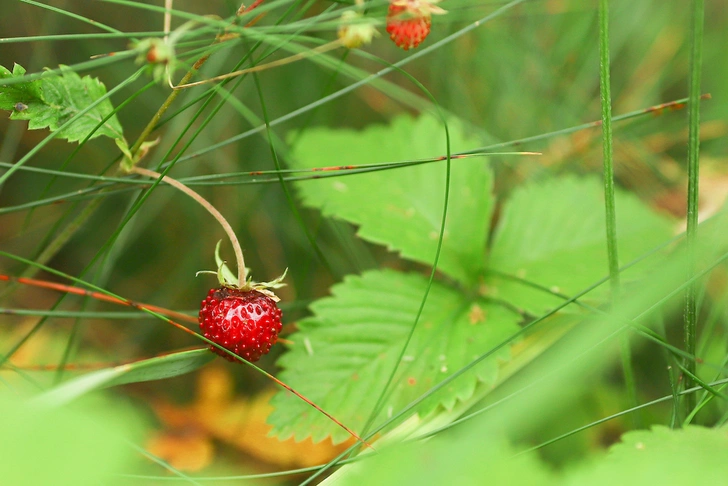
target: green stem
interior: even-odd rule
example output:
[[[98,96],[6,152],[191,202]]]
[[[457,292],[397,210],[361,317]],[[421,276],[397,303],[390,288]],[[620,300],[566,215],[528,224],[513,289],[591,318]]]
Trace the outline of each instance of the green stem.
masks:
[[[605,190],[606,233],[611,295],[611,308],[614,309],[618,299],[620,283],[616,221],[615,187],[614,180],[612,122],[610,76],[609,31],[609,21],[608,0],[600,0],[599,9],[600,83],[601,113],[603,148],[603,174]],[[628,330],[621,336],[621,361],[625,385],[631,406],[637,406],[637,396],[636,385],[632,363]],[[633,426],[638,427],[636,416],[632,415]]]
[[[208,60],[210,54],[206,53],[202,57],[198,59],[183,77],[177,84],[177,86],[171,86],[172,90],[167,98],[144,129],[130,150],[134,157],[132,163],[135,163],[137,153],[140,149],[142,145],[156,127],[161,118],[174,101],[181,91],[180,86],[187,84],[188,82]],[[165,32],[168,29],[167,16],[169,12],[165,10]],[[214,45],[220,42],[220,38],[218,35],[212,45]]]
[[[606,228],[609,272],[613,304],[617,298],[620,284],[618,257],[616,221],[616,212],[613,161],[612,120],[610,84],[610,66],[608,22],[608,0],[600,0],[599,19],[600,71],[600,84],[603,150],[603,168],[605,191]]]
[[[639,403],[637,395],[637,389],[631,353],[629,329],[625,329],[620,337],[620,350],[624,381],[627,393],[628,403],[633,407]],[[642,427],[641,418],[640,413],[631,415],[632,426],[637,429]]]
[[[158,122],[180,93],[180,91],[173,89],[167,98],[157,111],[139,136],[134,144],[130,149],[131,153],[135,156],[143,144],[147,139],[151,133],[156,127]],[[196,73],[200,66],[198,61],[185,75],[179,83],[186,83]]]
[[[688,262],[687,275],[690,279],[695,272],[696,266],[695,258],[698,226],[699,162],[699,108],[701,77],[703,25],[704,19],[704,0],[692,0],[691,5],[690,71],[689,85],[688,118],[688,183],[686,243],[687,241]],[[698,282],[693,282],[687,289],[685,295],[684,332],[685,352],[695,356],[696,348],[697,304],[697,294]],[[685,410],[687,416],[695,406],[695,396],[691,394],[685,397]],[[694,360],[686,360],[685,367],[688,372],[695,375],[696,365]],[[693,386],[693,380],[686,375],[684,387],[689,388]]]

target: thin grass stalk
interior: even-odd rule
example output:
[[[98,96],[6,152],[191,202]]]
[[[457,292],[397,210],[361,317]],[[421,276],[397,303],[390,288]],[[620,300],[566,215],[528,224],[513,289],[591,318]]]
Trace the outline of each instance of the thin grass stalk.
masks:
[[[687,159],[688,173],[687,220],[686,238],[688,257],[687,277],[691,278],[696,269],[696,249],[698,225],[699,167],[699,119],[701,79],[703,27],[704,19],[704,0],[691,0],[690,62],[690,68],[688,110],[688,154]],[[694,281],[687,289],[685,295],[684,326],[684,337],[685,351],[692,355],[696,353],[697,304],[698,282]],[[690,414],[695,405],[695,396],[691,394],[685,397],[685,415]],[[686,360],[685,365],[686,370],[694,376],[696,371],[696,360]],[[685,389],[694,386],[694,381],[687,375],[684,382]]]
[[[609,19],[608,0],[600,0],[599,7],[599,40],[600,62],[600,87],[603,152],[603,174],[605,190],[606,233],[611,295],[611,308],[617,304],[620,286],[620,281],[617,240],[615,192],[614,180],[612,122],[610,74],[609,31]],[[631,406],[637,406],[637,395],[628,332],[623,332],[621,339],[621,358],[624,380]],[[636,416],[632,415],[633,426],[638,427]]]

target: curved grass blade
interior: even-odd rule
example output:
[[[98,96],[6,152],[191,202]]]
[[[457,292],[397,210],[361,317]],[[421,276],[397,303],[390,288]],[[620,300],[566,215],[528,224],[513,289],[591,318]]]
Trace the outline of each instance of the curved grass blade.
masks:
[[[70,380],[42,394],[34,399],[36,403],[48,406],[62,406],[88,393],[104,388],[131,383],[160,380],[182,375],[192,372],[210,362],[215,356],[205,348],[188,351],[182,351],[93,372]]]

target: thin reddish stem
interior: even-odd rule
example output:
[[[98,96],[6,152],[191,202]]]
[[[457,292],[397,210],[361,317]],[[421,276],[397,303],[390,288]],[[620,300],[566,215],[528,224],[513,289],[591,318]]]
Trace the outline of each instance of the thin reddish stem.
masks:
[[[247,363],[255,367],[260,372],[280,386],[289,391],[306,403],[314,408],[348,433],[360,443],[368,447],[374,449],[371,445],[348,427],[339,421],[312,401],[272,375],[251,363]],[[232,354],[241,361],[245,361],[236,355]]]
[[[164,308],[148,304],[139,303],[126,299],[119,299],[99,292],[91,291],[77,287],[70,286],[58,283],[22,277],[15,277],[4,275],[0,275],[0,280],[5,281],[15,281],[19,283],[40,288],[44,288],[72,294],[90,297],[102,301],[131,306],[143,310],[149,310],[153,312],[191,323],[198,323],[198,318]]]

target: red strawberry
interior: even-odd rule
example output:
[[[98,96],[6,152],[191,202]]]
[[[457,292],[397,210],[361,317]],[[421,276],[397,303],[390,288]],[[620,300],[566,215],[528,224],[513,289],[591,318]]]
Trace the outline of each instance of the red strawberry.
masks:
[[[250,362],[255,362],[263,355],[268,353],[271,347],[277,340],[281,327],[281,312],[278,308],[274,299],[256,290],[243,290],[227,287],[210,290],[206,299],[202,301],[199,316],[200,327],[205,337],[231,351]],[[235,361],[233,357],[211,345],[211,350],[231,361]]]
[[[443,14],[445,11],[429,2],[418,0],[393,0],[389,6],[386,22],[386,29],[394,43],[405,50],[416,47],[427,37],[430,32],[432,14]]]

